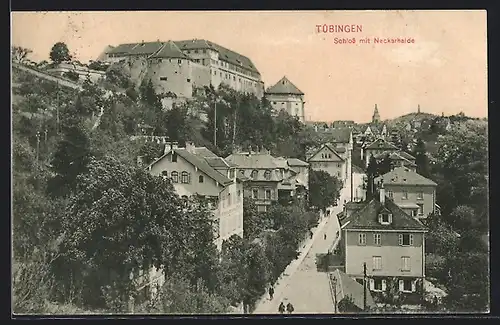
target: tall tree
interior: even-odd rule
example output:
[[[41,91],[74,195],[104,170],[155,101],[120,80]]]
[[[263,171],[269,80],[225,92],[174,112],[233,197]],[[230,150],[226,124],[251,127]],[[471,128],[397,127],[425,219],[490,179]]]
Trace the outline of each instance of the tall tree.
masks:
[[[332,176],[326,172],[321,170],[317,171],[313,170],[310,170],[309,175],[309,194],[310,204],[324,211],[325,211],[327,207],[334,205],[340,197],[340,192],[342,185],[340,180],[334,176]]]
[[[58,64],[65,61],[70,61],[72,58],[69,51],[68,46],[63,42],[56,42],[51,49],[50,54],[50,58],[54,63]]]
[[[393,169],[393,162],[388,153],[383,158],[380,163],[377,164],[378,169],[377,173],[380,175],[383,175],[389,172]]]
[[[419,138],[414,149],[413,154],[415,157],[415,162],[417,166],[417,170],[416,168],[417,173],[425,177],[429,177],[430,176],[429,169],[429,163],[428,159],[425,145],[424,141],[420,138]]]
[[[369,162],[366,171],[367,175],[366,194],[368,200],[372,198],[375,190],[374,187],[374,180],[378,175],[379,177],[379,171],[378,164],[375,157],[372,154],[369,159]]]
[[[24,48],[20,46],[12,46],[11,48],[11,52],[12,58],[13,60],[21,63],[25,61],[32,52],[32,50],[27,48]]]
[[[88,164],[92,156],[89,139],[82,125],[75,125],[64,129],[63,139],[58,143],[57,148],[51,163],[54,171],[56,175],[50,180],[48,188],[49,194],[57,196],[61,195],[65,196],[71,193],[77,186],[77,176],[86,172]]]

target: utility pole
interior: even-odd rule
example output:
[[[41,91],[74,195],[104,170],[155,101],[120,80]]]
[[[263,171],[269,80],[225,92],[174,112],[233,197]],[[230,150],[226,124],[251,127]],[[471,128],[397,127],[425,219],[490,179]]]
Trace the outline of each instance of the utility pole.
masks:
[[[40,141],[40,133],[38,130],[36,133],[37,144],[36,157],[36,162],[38,168],[39,159],[39,155]]]
[[[364,286],[363,291],[363,310],[366,311],[367,297],[367,281],[366,266],[366,262],[364,262],[363,265],[363,276],[364,274],[363,282]]]
[[[336,288],[337,280],[334,276],[333,278],[333,283],[334,299],[334,305],[335,315],[337,312],[337,293]]]

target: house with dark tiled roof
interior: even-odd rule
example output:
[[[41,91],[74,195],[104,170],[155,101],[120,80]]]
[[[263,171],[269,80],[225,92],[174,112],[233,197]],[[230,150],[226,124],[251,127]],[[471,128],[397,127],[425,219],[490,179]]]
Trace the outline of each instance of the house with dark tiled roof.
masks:
[[[296,195],[301,193],[308,188],[308,172],[307,163],[297,159],[289,159],[278,157],[274,157],[267,151],[259,152],[240,152],[234,153],[225,158],[226,161],[236,166],[238,176],[249,180],[245,183],[244,194],[245,196],[253,199],[257,207],[258,211],[265,212],[270,205],[280,199],[287,200]]]
[[[166,145],[164,154],[159,158],[146,167],[151,174],[162,178],[173,185],[179,196],[196,196],[204,198],[213,212],[216,223],[216,244],[220,250],[223,241],[234,235],[243,236],[243,188],[244,178],[238,177],[235,167],[209,150],[205,147],[197,147],[189,141],[183,149],[171,144]]]
[[[345,273],[352,278],[362,283],[366,272],[369,288],[376,301],[383,301],[384,292],[395,290],[406,299],[419,299],[425,275],[425,239],[426,227],[416,218],[409,215],[388,197],[385,192],[384,184],[381,184],[376,197],[368,202],[356,206],[357,210],[348,217],[341,220],[341,232],[340,255],[344,262]]]
[[[409,214],[419,218],[425,218],[431,213],[436,211],[436,190],[437,184],[433,181],[417,173],[412,169],[405,167],[398,167],[385,174],[375,178],[375,183],[383,182],[388,196],[401,208]]]
[[[328,143],[324,143],[319,149],[317,149],[308,156],[308,162],[312,170],[316,171],[321,170],[326,172],[332,176],[336,177],[344,183],[348,180],[348,161],[345,154],[342,154],[346,151],[343,147],[337,148],[332,144]]]
[[[193,95],[193,91],[198,88],[211,85],[217,88],[221,83],[240,92],[252,93],[261,98],[264,92],[264,86],[259,72],[251,60],[247,57],[208,40],[191,39],[193,40],[144,42],[121,44],[107,51],[105,61],[112,62],[124,61],[130,67],[132,80],[139,85],[144,79],[152,81],[158,95],[174,95],[180,98],[189,98]]]
[[[265,96],[275,111],[278,112],[283,110],[292,116],[296,116],[301,122],[305,122],[304,97],[304,93],[285,76],[276,83],[265,91]]]
[[[362,148],[361,154],[361,158],[365,161],[365,168],[367,167],[371,156],[375,156],[385,152],[399,151],[399,148],[387,141],[383,139],[380,138]]]
[[[376,161],[381,161],[387,157],[391,160],[393,168],[400,167],[406,167],[413,171],[416,171],[415,157],[408,153],[403,151],[385,151],[373,156],[378,160]]]

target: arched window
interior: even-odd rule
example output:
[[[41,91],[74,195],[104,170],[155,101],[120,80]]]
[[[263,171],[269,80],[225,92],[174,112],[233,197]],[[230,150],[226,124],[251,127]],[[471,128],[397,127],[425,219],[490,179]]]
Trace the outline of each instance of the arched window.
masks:
[[[189,173],[185,171],[184,170],[181,174],[181,183],[187,184],[188,182],[189,184]]]
[[[256,179],[258,175],[258,171],[257,170],[253,170],[251,174],[251,177],[252,179]]]
[[[271,178],[271,171],[267,170],[265,172],[265,178],[266,180],[270,180]]]
[[[178,183],[179,181],[179,175],[177,171],[173,171],[172,173],[171,171],[171,176],[173,184],[174,183]]]

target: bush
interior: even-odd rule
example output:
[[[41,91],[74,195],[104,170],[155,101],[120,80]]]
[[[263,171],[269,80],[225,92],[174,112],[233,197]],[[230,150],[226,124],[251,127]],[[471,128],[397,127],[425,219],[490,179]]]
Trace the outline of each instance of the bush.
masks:
[[[79,79],[79,74],[73,71],[69,71],[64,73],[63,72],[63,77],[65,77],[73,81],[77,82]]]

